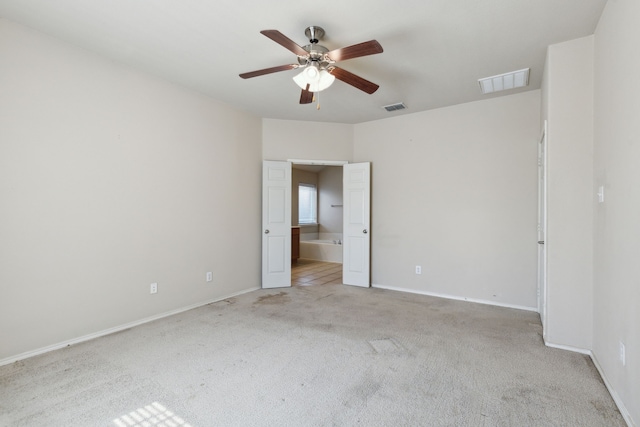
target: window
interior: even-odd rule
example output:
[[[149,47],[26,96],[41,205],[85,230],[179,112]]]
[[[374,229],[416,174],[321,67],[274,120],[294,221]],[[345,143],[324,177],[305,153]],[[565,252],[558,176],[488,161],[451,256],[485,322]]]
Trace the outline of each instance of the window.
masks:
[[[316,186],[311,184],[301,184],[298,185],[298,224],[313,224],[317,223],[317,193]]]

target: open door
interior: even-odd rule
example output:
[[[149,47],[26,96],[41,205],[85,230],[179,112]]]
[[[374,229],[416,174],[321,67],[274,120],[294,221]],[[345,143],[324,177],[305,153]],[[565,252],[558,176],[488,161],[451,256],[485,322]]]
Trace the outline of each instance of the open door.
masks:
[[[262,230],[262,288],[268,288],[291,287],[291,163],[279,161],[263,161]]]
[[[547,217],[546,151],[547,147],[547,123],[545,119],[543,132],[538,145],[538,246],[538,266],[537,270],[538,311],[539,311],[543,328],[543,338],[546,338],[547,288],[547,258],[546,247]]]
[[[345,164],[343,174],[343,284],[365,287],[370,287],[370,162],[362,163]]]

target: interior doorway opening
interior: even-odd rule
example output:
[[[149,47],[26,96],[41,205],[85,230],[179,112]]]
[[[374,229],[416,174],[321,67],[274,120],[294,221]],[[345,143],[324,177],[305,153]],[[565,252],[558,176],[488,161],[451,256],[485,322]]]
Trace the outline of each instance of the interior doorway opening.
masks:
[[[371,241],[369,232],[370,226],[371,176],[371,162],[354,163],[342,162],[323,163],[319,162],[275,161],[263,160],[262,216],[262,289],[291,287],[292,211],[291,205],[292,191],[292,164],[323,165],[329,166],[342,165],[343,195],[342,283],[346,285],[365,287],[370,287],[370,253]]]
[[[339,285],[343,285],[342,274],[342,264],[311,260],[301,258],[292,264],[291,273],[291,280],[292,286],[314,286]]]
[[[291,282],[293,286],[304,286],[330,284],[342,284],[343,240],[343,165],[312,164],[292,162],[291,220],[292,224],[292,251]]]

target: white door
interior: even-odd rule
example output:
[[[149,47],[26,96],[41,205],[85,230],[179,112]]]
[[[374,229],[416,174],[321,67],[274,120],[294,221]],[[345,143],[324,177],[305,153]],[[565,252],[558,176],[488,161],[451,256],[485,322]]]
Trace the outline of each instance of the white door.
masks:
[[[262,228],[262,288],[291,287],[291,188],[292,184],[291,175],[291,163],[279,161],[263,161]]]
[[[343,178],[343,284],[366,287],[370,287],[370,162],[344,165]]]
[[[537,279],[538,291],[538,309],[543,327],[543,337],[546,337],[546,317],[547,279],[546,268],[547,264],[546,247],[547,215],[547,191],[546,178],[547,125],[545,120],[543,132],[538,145],[538,245],[538,275]]]

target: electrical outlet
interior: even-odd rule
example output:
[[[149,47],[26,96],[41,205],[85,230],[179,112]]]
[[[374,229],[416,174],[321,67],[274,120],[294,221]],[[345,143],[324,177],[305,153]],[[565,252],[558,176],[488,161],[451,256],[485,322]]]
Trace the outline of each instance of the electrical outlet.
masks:
[[[154,294],[157,293],[158,288],[158,284],[156,283],[152,283],[150,286],[150,294]]]
[[[621,340],[619,343],[619,354],[620,360],[623,366],[627,365],[626,364],[626,351],[624,343]]]
[[[211,282],[212,280],[212,272],[207,272],[206,275],[206,280],[207,282]]]
[[[421,266],[416,266],[415,269],[415,274],[420,275],[422,273]]]

